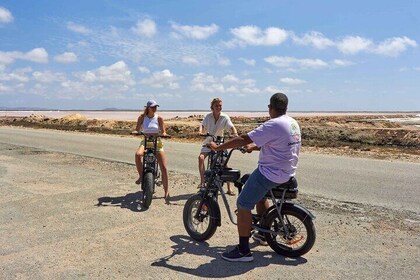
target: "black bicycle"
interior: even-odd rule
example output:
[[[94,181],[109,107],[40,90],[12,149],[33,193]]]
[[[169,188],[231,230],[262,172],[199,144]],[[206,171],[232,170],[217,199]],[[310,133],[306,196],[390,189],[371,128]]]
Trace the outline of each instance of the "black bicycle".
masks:
[[[313,247],[316,237],[316,233],[313,221],[315,217],[311,212],[302,206],[292,202],[291,200],[297,198],[298,193],[297,182],[293,176],[289,181],[274,188],[265,196],[271,200],[272,205],[264,214],[260,216],[253,214],[253,222],[252,227],[253,231],[258,231],[263,234],[269,246],[278,254],[290,257],[298,257],[308,252]],[[221,196],[232,224],[236,224],[223,187],[224,182],[233,182],[240,192],[248,177],[248,173],[241,178],[240,170],[228,168],[226,166],[234,150],[245,150],[242,148],[231,149],[228,153],[224,151],[213,152],[212,166],[205,171],[205,187],[201,189],[187,200],[183,210],[183,220],[184,226],[189,235],[195,240],[202,241],[209,239],[214,235],[218,226],[221,226],[221,213],[218,201],[219,193]],[[213,140],[217,143],[217,138],[213,136]]]
[[[146,134],[142,131],[138,132],[135,131],[130,134],[136,135],[140,135],[144,136],[144,147],[145,147],[143,159],[143,169],[141,186],[143,206],[146,208],[149,208],[151,204],[153,195],[155,192],[155,187],[161,175],[156,155],[157,155],[157,146],[159,138],[170,138],[170,136],[166,135]]]

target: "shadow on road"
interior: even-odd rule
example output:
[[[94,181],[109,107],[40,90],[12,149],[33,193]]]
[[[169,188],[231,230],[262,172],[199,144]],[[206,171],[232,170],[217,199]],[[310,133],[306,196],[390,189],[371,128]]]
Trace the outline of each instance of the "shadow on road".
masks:
[[[125,208],[135,212],[142,212],[147,210],[148,209],[143,207],[140,198],[142,197],[142,193],[143,192],[139,191],[135,193],[129,193],[124,196],[112,197],[105,196],[105,197],[98,198],[98,203],[95,205],[99,207],[104,206],[102,207],[111,206]]]
[[[193,194],[181,194],[183,195],[172,196],[170,197],[169,204],[174,205],[182,206],[186,203],[179,203],[182,201],[186,202],[185,201]]]
[[[151,264],[153,266],[165,267],[177,271],[201,277],[212,278],[223,278],[237,275],[241,275],[257,267],[265,267],[269,265],[280,265],[295,266],[306,263],[306,259],[301,257],[297,258],[287,258],[279,255],[272,251],[262,252],[253,252],[254,261],[249,263],[239,263],[237,264],[225,261],[220,256],[226,249],[226,247],[210,247],[208,243],[204,242],[202,243],[194,241],[190,237],[182,235],[177,235],[170,238],[176,244],[171,247],[173,250],[172,254],[158,259]],[[200,256],[207,256],[213,259],[210,262],[204,263],[196,267],[177,265],[182,259],[181,255],[185,254],[196,255],[200,260],[204,258]],[[268,246],[266,250],[270,250]],[[175,260],[171,261],[172,257]]]

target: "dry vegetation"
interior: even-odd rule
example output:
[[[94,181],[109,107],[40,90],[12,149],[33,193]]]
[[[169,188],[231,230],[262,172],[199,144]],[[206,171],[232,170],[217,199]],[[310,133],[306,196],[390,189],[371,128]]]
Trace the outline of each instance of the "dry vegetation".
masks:
[[[306,117],[296,117],[302,129],[303,150],[312,152],[367,157],[385,159],[396,159],[414,162],[420,162],[420,129],[415,126],[417,120],[414,115],[384,116],[378,115],[376,116],[328,116]],[[61,118],[51,118],[40,115],[32,115],[28,117],[6,117],[0,118],[0,125],[7,125],[75,131],[124,135],[128,135],[135,127],[135,121],[124,121],[89,119],[79,114],[74,114]],[[202,140],[197,134],[202,116],[191,116],[187,118],[175,118],[166,120],[167,132],[177,141],[197,142]],[[268,118],[256,118],[234,117],[232,120],[241,134],[247,132],[264,122]],[[391,122],[387,119],[396,117],[414,121],[407,121],[402,125],[396,122]]]

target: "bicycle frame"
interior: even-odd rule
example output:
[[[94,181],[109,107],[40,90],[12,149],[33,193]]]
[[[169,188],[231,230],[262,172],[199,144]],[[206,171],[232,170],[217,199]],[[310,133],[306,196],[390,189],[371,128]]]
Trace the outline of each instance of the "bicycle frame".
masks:
[[[202,194],[202,199],[199,204],[195,217],[196,219],[200,219],[202,207],[206,199],[214,197],[218,208],[217,197],[219,192],[221,193],[222,199],[230,220],[233,224],[237,225],[237,222],[234,217],[227,199],[226,193],[223,188],[224,180],[221,179],[223,172],[226,168],[228,161],[229,161],[234,150],[240,150],[240,148],[234,148],[227,153],[224,151],[213,152],[212,164],[205,172],[206,183],[204,188],[201,190]],[[264,233],[277,234],[279,233],[271,230],[260,227],[257,223],[272,211],[277,211],[279,217],[282,217],[281,212],[283,207],[287,207],[292,205],[296,206],[308,216],[315,220],[315,216],[305,208],[291,202],[286,198],[287,188],[286,188],[281,191],[283,192],[281,198],[278,198],[274,195],[273,190],[270,190],[269,197],[272,203],[272,206],[268,208],[266,212],[260,217],[253,215],[253,221],[252,228]],[[281,223],[286,235],[290,234],[289,233],[288,227],[286,227],[283,219],[280,219]],[[238,179],[234,182],[236,187],[241,188],[245,184]],[[218,212],[219,217],[212,217],[218,219],[218,226],[221,226],[220,208],[217,212]],[[227,157],[224,160],[223,157]]]
[[[147,172],[152,172],[155,178],[155,180],[157,179],[158,169],[159,167],[157,159],[157,147],[158,137],[144,135],[144,142],[145,140],[144,146],[145,148],[143,160],[143,173],[142,177],[144,180],[144,174],[149,173]],[[153,143],[153,147],[148,147],[148,143]]]

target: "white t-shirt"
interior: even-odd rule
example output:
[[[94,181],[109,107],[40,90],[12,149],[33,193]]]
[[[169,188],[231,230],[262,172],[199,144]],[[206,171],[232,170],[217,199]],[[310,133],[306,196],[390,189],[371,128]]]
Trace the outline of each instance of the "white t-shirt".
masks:
[[[282,116],[269,120],[254,130],[248,133],[248,135],[255,144],[261,148],[259,156],[258,167],[261,173],[269,180],[276,183],[283,183],[288,181],[291,177],[295,175],[295,171],[297,167],[301,143],[301,133],[298,123],[292,118],[286,115],[282,115]]]
[[[206,115],[203,120],[201,124],[204,128],[206,132],[207,132],[211,135],[218,136],[223,136],[225,130],[229,130],[230,129],[234,126],[229,116],[226,114],[222,112],[221,113],[217,121],[216,121],[212,112]],[[210,149],[206,147],[203,147],[201,151],[206,153],[210,152]],[[207,144],[211,139],[210,137],[203,142],[203,145]]]

